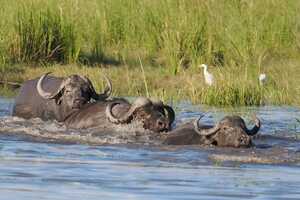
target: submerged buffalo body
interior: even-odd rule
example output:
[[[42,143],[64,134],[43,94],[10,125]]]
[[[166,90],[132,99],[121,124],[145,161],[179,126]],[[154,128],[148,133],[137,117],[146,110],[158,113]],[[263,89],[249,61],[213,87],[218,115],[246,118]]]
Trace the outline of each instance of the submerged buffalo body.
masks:
[[[31,80],[29,80],[22,84],[20,91],[15,100],[15,104],[13,110],[13,115],[24,118],[40,118],[44,120],[49,120],[54,119],[58,121],[62,121],[73,112],[76,111],[92,99],[97,100],[104,100],[110,96],[112,88],[110,81],[107,77],[104,76],[109,85],[102,94],[97,94],[91,82],[87,77],[78,75],[72,75],[65,78],[48,76],[49,72],[41,77]]]
[[[175,145],[189,145],[193,144],[204,145],[212,145],[226,147],[248,147],[252,145],[251,136],[255,135],[259,131],[261,124],[259,119],[255,117],[255,125],[250,131],[246,126],[244,121],[241,117],[237,116],[228,116],[224,117],[221,121],[214,126],[204,125],[199,123],[200,119],[204,116],[202,116],[193,123],[187,123],[182,125],[169,133],[164,140],[164,144]]]
[[[129,124],[135,121],[137,122],[141,122],[144,128],[156,132],[168,131],[171,129],[171,125],[174,120],[175,116],[173,109],[169,106],[164,104],[160,101],[155,102],[143,97],[139,97],[131,104],[124,99],[119,99],[110,101],[102,102],[97,102],[89,104],[83,107],[83,108],[69,116],[65,121],[66,127],[71,128],[80,129],[100,126],[103,128],[108,127],[112,127],[113,124]]]

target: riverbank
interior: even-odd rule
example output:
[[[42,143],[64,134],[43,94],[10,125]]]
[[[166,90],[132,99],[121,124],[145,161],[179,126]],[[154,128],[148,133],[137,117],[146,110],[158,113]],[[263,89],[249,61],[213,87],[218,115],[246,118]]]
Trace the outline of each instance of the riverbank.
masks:
[[[126,65],[103,67],[93,67],[77,65],[55,65],[40,67],[30,67],[25,65],[12,67],[14,69],[19,69],[10,72],[8,71],[1,74],[2,79],[15,82],[20,82],[37,77],[47,72],[53,72],[53,75],[60,76],[67,76],[73,74],[87,75],[91,79],[97,90],[102,90],[105,84],[100,74],[105,74],[111,78],[113,85],[113,95],[118,96],[146,96],[157,97],[167,101],[188,100],[194,103],[221,106],[231,106],[258,105],[267,104],[278,105],[282,104],[289,105],[299,105],[300,99],[299,77],[300,71],[300,62],[297,60],[272,63],[266,65],[267,80],[265,86],[260,86],[258,79],[259,72],[242,68],[232,67],[228,66],[224,67],[218,67],[210,66],[209,70],[215,77],[215,84],[212,86],[207,86],[204,81],[203,69],[196,66],[181,71],[175,75],[170,75],[166,68],[160,67],[144,66],[143,63],[139,66],[132,66]]]

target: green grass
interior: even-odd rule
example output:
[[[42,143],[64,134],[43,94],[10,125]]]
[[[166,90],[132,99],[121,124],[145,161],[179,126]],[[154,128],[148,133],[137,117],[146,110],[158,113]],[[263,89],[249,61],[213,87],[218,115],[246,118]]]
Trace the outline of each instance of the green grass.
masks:
[[[8,76],[10,81],[14,81],[19,82],[40,76],[40,75],[50,71],[57,76],[67,76],[75,73],[89,76],[98,91],[103,90],[105,83],[100,76],[103,72],[112,79],[113,89],[113,95],[118,96],[146,96],[159,98],[170,102],[184,100],[188,100],[196,104],[203,104],[221,106],[243,106],[268,104],[277,105],[285,104],[292,105],[299,105],[300,96],[299,79],[290,79],[290,77],[300,73],[299,60],[282,63],[281,62],[271,63],[268,67],[268,81],[265,86],[261,87],[258,82],[256,74],[251,75],[246,72],[244,68],[227,67],[210,67],[209,70],[214,74],[216,82],[215,86],[209,87],[205,85],[202,69],[198,68],[190,68],[181,72],[175,76],[169,74],[168,68],[160,67],[154,67],[147,65],[146,66],[134,67],[126,65],[117,67],[105,68],[91,67],[73,64],[71,65],[53,65],[35,68],[27,66],[19,66],[15,68],[19,71],[12,71]],[[282,70],[282,65],[286,66],[286,71]]]
[[[107,67],[111,69],[100,69],[110,74],[117,80],[123,80],[123,82],[114,82],[116,95],[143,95],[158,96],[166,99],[189,99],[196,103],[202,103],[212,105],[258,105],[266,103],[279,104],[299,104],[299,78],[300,30],[300,2],[296,0],[268,0],[264,1],[252,0],[191,0],[187,1],[177,0],[92,0],[88,1],[70,0],[51,0],[47,1],[39,0],[2,0],[0,11],[0,77],[12,80],[24,80],[39,75],[48,70],[51,64],[59,76],[71,73],[87,73],[93,77],[98,68],[89,68],[93,66]],[[205,87],[202,75],[197,67],[201,63],[205,63],[215,66],[210,68],[216,77],[217,83],[214,87]],[[257,77],[260,72],[268,72],[268,84],[263,88],[258,86]],[[21,70],[13,67],[22,65]],[[119,67],[110,67],[119,63]]]
[[[216,65],[236,65],[246,67],[261,67],[263,61],[273,56],[294,57],[298,55],[300,41],[298,20],[300,15],[297,11],[300,7],[300,2],[296,0],[283,1],[279,0],[255,1],[231,0],[208,1],[196,0],[185,1],[175,0],[150,1],[146,0],[93,0],[86,2],[66,0],[61,1],[55,0],[44,1],[40,0],[29,0],[25,2],[18,0],[9,1],[3,0],[2,13],[0,27],[7,29],[2,35],[7,46],[12,46],[8,58],[18,57],[21,61],[52,60],[70,63],[77,61],[80,53],[82,61],[91,58],[98,58],[99,63],[107,56],[119,61],[125,61],[135,60],[138,65],[137,54],[155,65],[167,66],[171,73],[177,73],[182,67],[188,67],[200,62],[204,62]],[[8,33],[13,36],[5,37]]]
[[[74,29],[74,25],[68,21],[63,17],[61,12],[55,11],[48,9],[44,11],[37,10],[32,8],[28,9],[25,8],[17,13],[16,32],[16,42],[11,45],[11,56],[14,61],[19,62],[40,62],[45,63],[54,61],[64,63],[70,63],[78,61],[79,48],[77,46],[77,36]]]
[[[15,97],[17,94],[17,90],[13,90],[5,85],[3,86],[4,85],[0,85],[0,97]]]

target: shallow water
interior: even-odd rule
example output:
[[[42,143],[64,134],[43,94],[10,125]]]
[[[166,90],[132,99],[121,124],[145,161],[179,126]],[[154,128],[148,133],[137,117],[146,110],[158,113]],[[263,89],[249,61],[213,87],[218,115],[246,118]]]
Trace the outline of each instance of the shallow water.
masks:
[[[60,136],[64,133],[64,127],[54,123],[42,122],[38,120],[24,120],[16,118],[8,117],[13,104],[13,100],[0,98],[0,119],[2,123],[0,130],[5,128],[9,134],[0,134],[0,199],[96,199],[247,199],[300,199],[300,162],[272,164],[259,164],[235,162],[217,162],[208,156],[221,152],[229,153],[234,150],[220,149],[215,150],[196,147],[169,148],[150,145],[132,144],[124,144],[124,140],[129,140],[133,138],[116,137],[108,138],[100,137],[98,145],[74,144],[77,139],[85,143],[89,143],[93,136],[82,139],[76,132],[69,132],[73,137],[64,140],[74,140],[69,144],[65,141],[59,144],[52,138],[47,138],[42,142],[32,139],[37,135],[41,136],[51,132]],[[292,107],[280,107],[242,108],[238,110],[228,110],[195,106],[185,103],[181,103],[175,107],[178,114],[177,123],[197,117],[200,113],[210,111],[206,116],[203,122],[212,123],[229,113],[238,113],[249,121],[251,114],[255,113],[263,120],[262,135],[274,135],[297,136],[300,131],[300,125],[296,119],[300,117],[300,110]],[[295,152],[300,152],[300,144],[288,141],[284,143],[277,143]],[[33,132],[30,139],[21,135]],[[149,138],[139,138],[139,141],[144,141]],[[254,150],[239,150],[248,153]],[[269,151],[268,147],[259,151]],[[102,141],[106,145],[99,145]],[[14,129],[17,134],[12,134]]]

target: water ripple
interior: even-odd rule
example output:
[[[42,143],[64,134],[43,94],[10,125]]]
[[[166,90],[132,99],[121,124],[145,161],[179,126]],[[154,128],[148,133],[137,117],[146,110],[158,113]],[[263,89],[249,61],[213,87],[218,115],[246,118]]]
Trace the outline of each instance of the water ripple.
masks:
[[[43,122],[39,120],[24,120],[17,118],[7,117],[11,111],[13,100],[0,98],[0,115],[2,122],[0,132],[4,129],[19,132],[14,134],[0,134],[0,185],[1,199],[21,199],[25,200],[38,199],[52,200],[87,199],[146,199],[173,199],[220,199],[224,200],[241,199],[280,199],[284,200],[295,199],[300,199],[300,167],[299,162],[272,164],[258,164],[238,162],[230,160],[224,161],[210,159],[210,157],[221,155],[230,156],[232,160],[252,155],[252,159],[258,159],[257,155],[261,155],[264,160],[273,156],[272,151],[287,156],[291,156],[295,159],[300,159],[299,153],[300,145],[293,137],[300,131],[295,118],[300,118],[300,112],[297,108],[289,107],[276,107],[268,106],[257,108],[223,109],[191,105],[185,102],[176,106],[178,112],[177,123],[195,118],[201,113],[210,111],[203,121],[212,124],[228,113],[237,113],[249,120],[252,113],[256,113],[263,121],[262,134],[256,143],[262,148],[245,149],[238,151],[232,149],[212,148],[200,148],[196,146],[184,147],[165,147],[131,143],[127,144],[122,143],[123,140],[115,140],[115,145],[86,145],[87,141],[95,138],[86,138],[82,145],[75,142],[79,137],[81,133],[68,132],[72,142],[65,144],[65,142],[57,143],[54,136],[62,134],[66,137],[66,129],[58,123],[48,122]],[[47,132],[54,134],[53,138],[45,138],[41,141],[33,138],[37,135],[45,136]],[[26,131],[31,133],[32,138],[22,136]],[[150,138],[139,138],[139,142]],[[282,140],[281,135],[287,139]]]

